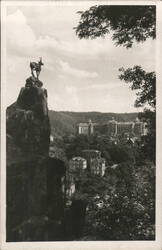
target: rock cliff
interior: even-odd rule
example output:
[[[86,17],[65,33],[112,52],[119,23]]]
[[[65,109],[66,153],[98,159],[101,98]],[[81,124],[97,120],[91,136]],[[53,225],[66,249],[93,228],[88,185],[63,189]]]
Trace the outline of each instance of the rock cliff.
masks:
[[[48,114],[47,99],[47,93],[46,89],[42,88],[42,82],[31,77],[26,80],[26,85],[21,90],[16,102],[7,108],[6,116],[7,148],[7,224],[7,241],[44,241],[50,238],[55,241],[55,233],[49,235],[49,227],[54,229],[57,228],[61,220],[63,212],[63,206],[62,183],[65,170],[63,162],[60,161],[59,163],[57,159],[50,159],[49,154],[50,132],[50,126]],[[50,220],[54,213],[56,218]],[[51,188],[55,190],[51,195]],[[59,238],[58,232],[56,238]],[[50,182],[53,178],[54,182]],[[58,208],[56,204],[60,204]],[[60,214],[60,206],[62,211]],[[57,214],[59,215],[57,220]]]
[[[18,97],[17,101],[7,109],[7,132],[13,139],[15,144],[22,149],[26,153],[33,153],[33,154],[37,153],[43,155],[48,154],[49,146],[50,127],[48,114],[47,99],[47,90],[40,87],[37,87],[37,85],[32,86],[27,86],[22,88]]]

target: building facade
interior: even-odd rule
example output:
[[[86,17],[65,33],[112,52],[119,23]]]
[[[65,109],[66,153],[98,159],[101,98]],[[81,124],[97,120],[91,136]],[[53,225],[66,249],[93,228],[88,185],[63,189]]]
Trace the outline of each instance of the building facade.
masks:
[[[91,119],[90,121],[89,119],[88,123],[79,123],[78,125],[78,129],[77,127],[78,134],[90,135],[94,134],[94,129],[95,123],[92,123]]]
[[[73,170],[77,170],[78,169],[83,170],[87,168],[87,160],[82,157],[78,156],[77,157],[73,157],[69,162],[69,169],[73,171]]]
[[[110,119],[107,123],[104,124],[100,124],[92,123],[91,120],[87,123],[80,123],[78,126],[78,134],[93,135],[106,135],[110,137],[115,137],[122,136],[125,134],[129,135],[131,137],[136,137],[138,138],[142,136],[147,134],[147,124],[143,122],[139,121],[138,117],[134,122],[117,122],[113,117],[111,121]]]
[[[91,173],[102,176],[104,176],[106,167],[106,162],[104,158],[92,158],[90,162],[90,169]]]
[[[106,163],[105,159],[101,157],[101,152],[97,150],[93,150],[92,149],[88,150],[83,150],[82,153],[83,157],[87,160],[87,168],[91,173],[102,176],[104,175],[106,167]]]
[[[84,156],[84,158],[79,156],[75,157],[74,157],[69,161],[69,165],[67,169],[66,176],[66,194],[67,198],[71,198],[75,192],[79,189],[79,182],[84,172],[84,171],[88,171],[93,174],[95,175],[104,176],[106,167],[106,163],[105,159],[101,157],[101,152],[97,150],[83,150],[82,152],[82,156]]]
[[[67,197],[70,197],[75,193],[76,189],[76,183],[78,178],[80,178],[83,172],[87,167],[87,160],[82,157],[78,156],[77,157],[73,157],[69,162],[69,164],[66,175],[66,193]]]

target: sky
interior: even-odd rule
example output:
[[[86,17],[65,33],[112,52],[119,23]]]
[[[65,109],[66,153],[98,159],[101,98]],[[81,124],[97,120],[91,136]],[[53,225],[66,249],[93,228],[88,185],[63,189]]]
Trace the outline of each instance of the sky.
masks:
[[[5,23],[6,37],[6,44],[7,76],[6,89],[8,89],[6,97],[6,107],[16,101],[18,95],[21,88],[25,85],[25,81],[30,75],[30,61],[37,61],[42,57],[44,65],[40,74],[40,80],[43,81],[43,87],[47,89],[48,93],[48,107],[53,110],[60,111],[80,111],[84,112],[89,111],[112,112],[124,113],[127,112],[137,112],[142,110],[134,107],[134,102],[136,98],[135,92],[130,89],[130,85],[118,79],[119,71],[117,70],[121,67],[127,68],[136,65],[140,65],[147,71],[155,71],[155,41],[150,39],[142,44],[138,44],[134,43],[133,48],[129,49],[122,47],[116,47],[109,36],[92,40],[90,39],[84,39],[80,40],[76,35],[74,28],[78,24],[80,17],[77,11],[89,9],[89,5],[78,5],[74,3],[73,5],[51,5],[50,3],[45,6],[7,6],[7,15]]]

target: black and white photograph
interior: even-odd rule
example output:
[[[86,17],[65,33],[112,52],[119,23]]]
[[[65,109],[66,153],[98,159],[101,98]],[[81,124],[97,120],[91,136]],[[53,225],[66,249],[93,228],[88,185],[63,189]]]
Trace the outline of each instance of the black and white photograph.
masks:
[[[94,2],[58,2],[54,3],[46,1],[21,1],[17,2],[7,1],[3,8],[2,28],[3,34],[2,38],[3,44],[2,50],[3,64],[1,87],[1,128],[3,140],[1,140],[3,161],[3,172],[2,177],[5,188],[1,195],[5,205],[2,220],[5,226],[2,235],[6,243],[41,242],[64,242],[65,247],[67,242],[131,242],[135,241],[152,243],[157,240],[157,231],[162,225],[156,214],[158,204],[156,183],[157,141],[156,130],[157,126],[156,103],[157,33],[157,4],[148,2],[132,4],[128,1],[123,4],[102,4]]]

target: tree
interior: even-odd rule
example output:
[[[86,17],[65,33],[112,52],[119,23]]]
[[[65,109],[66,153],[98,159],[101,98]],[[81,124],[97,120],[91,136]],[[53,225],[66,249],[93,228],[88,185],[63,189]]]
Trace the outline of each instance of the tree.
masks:
[[[88,213],[87,218],[86,230],[85,234],[89,236],[90,241],[93,235],[96,240],[154,240],[155,238],[154,230],[154,226],[152,222],[152,218],[150,218],[150,212],[147,205],[141,201],[137,197],[129,199],[129,198],[124,190],[120,191],[117,191],[113,193],[109,190],[108,194],[104,197],[100,198],[96,198],[93,203],[90,204]]]
[[[144,70],[139,66],[134,66],[133,68],[129,68],[125,70],[124,68],[118,69],[121,73],[119,77],[120,79],[125,81],[127,83],[131,83],[131,89],[134,90],[139,91],[136,93],[137,97],[137,98],[135,102],[135,106],[138,107],[144,106],[145,107],[144,112],[139,114],[139,118],[145,122],[146,122],[148,132],[146,136],[143,136],[141,146],[140,146],[143,157],[143,158],[147,158],[153,160],[151,161],[155,162],[156,144],[156,115],[155,111],[156,107],[156,77],[155,72],[147,72]]]
[[[132,90],[138,90],[137,94],[137,98],[135,102],[135,106],[138,107],[140,107],[146,105],[154,110],[155,109],[156,99],[155,92],[156,94],[156,77],[155,72],[147,72],[144,70],[139,66],[134,66],[133,68],[129,68],[125,70],[124,68],[120,68],[119,70],[121,73],[119,77],[119,79],[123,80],[127,83],[131,83],[132,84],[131,87]]]
[[[154,212],[154,198],[155,190],[151,190],[154,186],[150,185],[154,180],[154,168],[150,167],[151,171],[145,171],[149,168],[144,167],[135,173],[133,165],[129,164],[127,162],[120,164],[114,169],[110,167],[108,173],[105,177],[100,177],[87,172],[81,176],[79,188],[78,192],[75,193],[75,198],[85,200],[87,205],[86,222],[84,231],[84,235],[87,240],[144,240],[153,240],[155,236],[154,233],[154,221],[155,217]],[[143,185],[141,185],[141,178],[143,181]]]
[[[105,35],[110,33],[111,30],[113,34],[112,39],[116,45],[122,45],[128,48],[132,47],[134,41],[138,42],[142,42],[146,41],[146,39],[150,38],[155,39],[156,35],[156,6],[125,6],[127,5],[115,6],[100,5],[98,6],[93,6],[88,10],[83,12],[81,11],[78,12],[81,16],[78,26],[76,28],[76,33],[79,38],[91,38],[93,39],[97,37],[105,37]]]

